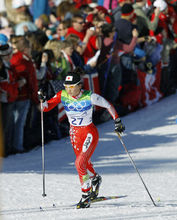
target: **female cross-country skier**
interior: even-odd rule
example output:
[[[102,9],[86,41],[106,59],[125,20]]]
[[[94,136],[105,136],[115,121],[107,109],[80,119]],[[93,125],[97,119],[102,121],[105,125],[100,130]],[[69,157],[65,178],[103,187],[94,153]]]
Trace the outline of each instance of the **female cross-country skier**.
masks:
[[[39,99],[44,102],[42,106],[44,112],[50,111],[52,109],[59,103],[62,103],[66,112],[70,125],[70,138],[73,149],[76,156],[75,164],[79,177],[81,185],[82,196],[80,201],[77,205],[77,208],[86,208],[90,206],[91,201],[98,196],[99,189],[102,179],[96,172],[90,159],[97,145],[99,136],[98,131],[96,127],[92,122],[92,118],[93,106],[96,105],[107,109],[115,121],[115,131],[120,133],[124,131],[125,127],[122,123],[114,107],[107,101],[101,96],[95,93],[88,91],[82,89],[82,84],[80,74],[80,69],[76,68],[73,72],[69,72],[66,77],[64,83],[65,89],[58,92],[54,97],[47,101],[45,101],[45,98],[41,91],[39,94]]]

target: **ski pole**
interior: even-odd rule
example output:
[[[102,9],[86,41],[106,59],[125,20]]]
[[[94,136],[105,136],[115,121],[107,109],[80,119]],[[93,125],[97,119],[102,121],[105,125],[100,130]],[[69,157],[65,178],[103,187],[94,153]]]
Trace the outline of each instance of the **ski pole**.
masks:
[[[42,166],[43,180],[43,192],[42,196],[44,197],[47,196],[45,192],[45,161],[44,146],[44,130],[43,115],[42,100],[40,100],[41,117],[41,129],[42,143]]]
[[[143,180],[143,179],[140,174],[132,158],[125,145],[119,132],[116,132],[120,141],[129,157],[132,164],[139,176],[148,194],[154,206],[157,206],[154,201],[145,183]]]

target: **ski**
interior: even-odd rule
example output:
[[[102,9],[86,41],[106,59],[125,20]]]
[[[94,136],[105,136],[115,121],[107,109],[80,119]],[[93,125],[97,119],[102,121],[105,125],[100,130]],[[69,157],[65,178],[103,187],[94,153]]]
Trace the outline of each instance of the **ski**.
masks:
[[[30,213],[45,212],[56,211],[67,210],[76,209],[77,204],[65,205],[60,205],[62,206],[55,204],[51,204],[51,206],[39,206],[38,208],[36,207],[32,207],[17,209],[1,210],[0,212],[0,216],[5,215],[12,215],[17,214]],[[91,203],[95,203],[109,200],[123,198],[128,196],[124,195],[121,195],[123,196],[100,196],[92,200]],[[91,207],[89,208],[93,208],[95,207]]]
[[[104,201],[115,199],[117,199],[126,197],[128,196],[124,195],[122,196],[100,196],[90,201],[92,202],[90,203],[94,203]]]
[[[91,204],[94,203],[101,202],[109,200],[123,198],[128,196],[125,195],[121,195],[123,196],[102,196],[96,197],[96,198],[91,200]],[[77,205],[79,204],[75,204],[75,205],[72,206],[76,206],[77,209],[83,209]],[[85,208],[89,208],[91,207],[87,207]]]

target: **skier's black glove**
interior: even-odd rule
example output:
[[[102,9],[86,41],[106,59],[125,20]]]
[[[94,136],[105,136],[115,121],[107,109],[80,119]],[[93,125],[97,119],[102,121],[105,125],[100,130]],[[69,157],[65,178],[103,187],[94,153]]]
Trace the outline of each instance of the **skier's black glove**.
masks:
[[[41,89],[38,91],[38,97],[40,101],[45,102],[46,101],[46,97]]]
[[[121,120],[122,119],[118,118],[116,119],[115,120],[115,131],[121,133],[125,130],[125,127],[121,121]]]

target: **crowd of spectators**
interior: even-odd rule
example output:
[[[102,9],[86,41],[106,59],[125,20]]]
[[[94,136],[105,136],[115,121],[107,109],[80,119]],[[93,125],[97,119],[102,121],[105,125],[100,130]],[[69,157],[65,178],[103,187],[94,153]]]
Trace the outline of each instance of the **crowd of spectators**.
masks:
[[[37,94],[38,90],[42,90],[48,99],[55,95],[59,90],[63,89],[63,81],[67,73],[78,67],[85,71],[82,76],[84,89],[89,89],[100,94],[114,105],[120,117],[157,101],[164,97],[175,93],[177,88],[177,0],[171,0],[76,0],[1,0],[0,7],[0,99],[4,140],[4,157],[11,154],[27,152],[41,143],[41,117],[39,101]],[[44,114],[44,132],[45,142],[52,140],[57,140],[68,135],[69,127],[63,108],[60,104],[50,112]],[[95,108],[94,115],[94,123],[101,123],[110,119],[109,113],[105,109]]]

